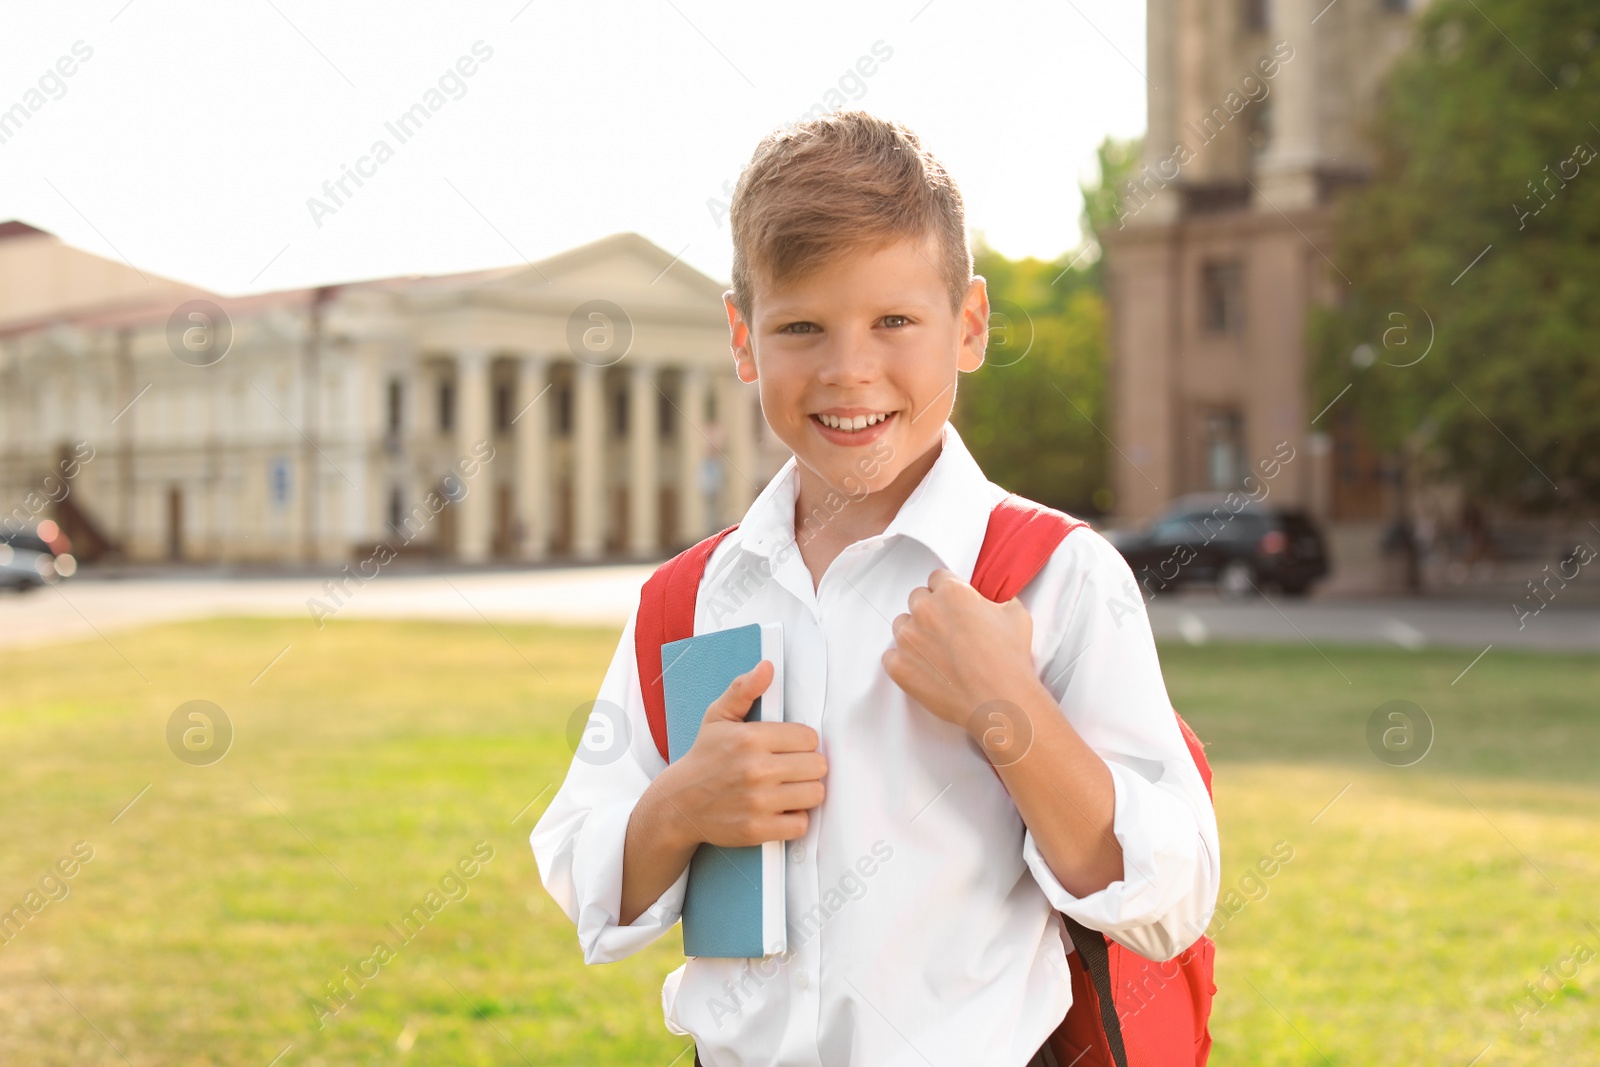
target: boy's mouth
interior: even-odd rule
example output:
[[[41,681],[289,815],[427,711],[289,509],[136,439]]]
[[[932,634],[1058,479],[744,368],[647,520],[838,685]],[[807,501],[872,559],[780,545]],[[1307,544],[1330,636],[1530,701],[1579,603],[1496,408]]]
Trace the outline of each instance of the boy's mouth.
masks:
[[[814,413],[808,417],[824,438],[834,443],[849,445],[857,445],[869,443],[883,435],[898,415],[896,411],[837,415],[829,413]]]

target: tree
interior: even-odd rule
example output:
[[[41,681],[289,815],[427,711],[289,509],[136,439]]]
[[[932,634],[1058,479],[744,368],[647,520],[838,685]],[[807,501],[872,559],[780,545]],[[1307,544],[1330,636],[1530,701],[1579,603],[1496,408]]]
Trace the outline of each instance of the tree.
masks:
[[[1600,500],[1600,301],[1596,289],[1600,252],[1600,86],[1600,9],[1590,0],[1438,0],[1418,21],[1416,45],[1390,72],[1373,130],[1377,162],[1374,181],[1342,202],[1335,262],[1351,282],[1347,302],[1313,317],[1314,408],[1333,402],[1355,406],[1369,438],[1389,453],[1420,446],[1432,464],[1481,500],[1532,511]]]
[[[1067,292],[1053,293],[1047,283],[1066,266],[1032,259],[1011,262],[986,249],[977,256],[979,272],[990,282],[991,311],[990,342],[984,367],[960,379],[955,424],[990,480],[1024,496],[1077,515],[1105,512],[1108,504],[1106,444],[1096,427],[1104,422],[1106,308],[1097,290],[1077,278]]]
[[[993,481],[1023,495],[1077,515],[1103,515],[1112,504],[1105,436],[1107,319],[1100,262],[1090,254],[1097,234],[1116,227],[1122,200],[1117,190],[1139,157],[1139,141],[1104,140],[1096,153],[1101,175],[1096,185],[1084,186],[1083,247],[1050,263],[1035,259],[1011,260],[980,244],[975,256],[976,271],[986,278],[992,309],[990,343],[984,367],[961,380],[955,422],[970,449]]]
[[[1079,185],[1085,203],[1080,221],[1085,235],[1092,235],[1098,244],[1104,234],[1122,228],[1123,189],[1129,182],[1142,157],[1143,137],[1121,140],[1107,136],[1097,148],[1098,180],[1094,185]]]

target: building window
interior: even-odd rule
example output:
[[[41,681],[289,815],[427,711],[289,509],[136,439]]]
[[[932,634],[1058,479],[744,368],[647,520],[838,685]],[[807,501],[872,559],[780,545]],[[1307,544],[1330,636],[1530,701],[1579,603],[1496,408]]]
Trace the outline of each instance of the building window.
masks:
[[[661,440],[671,440],[675,435],[675,429],[677,421],[677,410],[667,392],[661,391],[658,395],[658,435]]]
[[[614,438],[623,438],[627,436],[629,427],[629,395],[623,391],[617,391],[612,394],[612,425]]]
[[[1269,0],[1241,0],[1241,21],[1246,32],[1265,32],[1269,27]]]
[[[1201,302],[1204,328],[1207,333],[1230,334],[1241,332],[1243,324],[1243,305],[1242,264],[1236,260],[1204,264],[1202,271]]]
[[[439,431],[448,433],[452,431],[454,422],[454,384],[449,381],[444,381],[439,384],[438,399],[438,417]]]
[[[393,378],[388,381],[387,402],[387,430],[390,435],[397,435],[401,432],[403,424],[403,385],[400,379]]]
[[[566,382],[555,387],[555,428],[558,435],[564,437],[570,436],[572,432],[572,386]]]
[[[401,534],[401,527],[403,507],[403,495],[400,487],[392,487],[389,494],[388,507],[388,524],[391,532],[397,535]]]
[[[279,456],[272,459],[269,469],[269,489],[271,502],[275,507],[280,509],[287,506],[291,489],[289,460],[285,457]]]
[[[1213,490],[1230,490],[1239,487],[1244,476],[1243,449],[1243,418],[1238,412],[1219,412],[1206,417],[1206,458],[1208,487]]]
[[[511,388],[505,384],[496,384],[494,391],[494,420],[495,428],[499,431],[506,431],[510,429],[513,415],[511,409]]]
[[[1265,152],[1271,141],[1273,112],[1271,99],[1265,99],[1253,106],[1246,116],[1247,139],[1252,155],[1258,156]]]

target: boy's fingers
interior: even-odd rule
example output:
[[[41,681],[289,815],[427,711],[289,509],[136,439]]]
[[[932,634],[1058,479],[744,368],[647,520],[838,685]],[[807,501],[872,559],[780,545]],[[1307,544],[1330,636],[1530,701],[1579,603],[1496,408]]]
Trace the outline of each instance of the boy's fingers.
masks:
[[[780,782],[787,783],[814,782],[822,778],[827,772],[826,759],[820,753],[812,751],[798,751],[794,752],[775,753]]]
[[[756,697],[761,695],[771,683],[774,669],[770,661],[762,660],[751,670],[735,678],[726,691],[709,705],[703,721],[727,720],[732,721],[742,720],[748,713]]]
[[[787,812],[808,810],[816,807],[822,803],[825,793],[824,787],[818,781],[789,783],[779,786],[772,796],[779,812]]]
[[[776,816],[774,820],[778,840],[791,840],[805,836],[809,822],[808,813],[804,810],[799,810]]]
[[[814,752],[818,747],[818,736],[814,728],[802,723],[774,722],[772,723],[752,723],[751,726],[760,730],[759,738],[767,751],[775,753],[793,753]]]

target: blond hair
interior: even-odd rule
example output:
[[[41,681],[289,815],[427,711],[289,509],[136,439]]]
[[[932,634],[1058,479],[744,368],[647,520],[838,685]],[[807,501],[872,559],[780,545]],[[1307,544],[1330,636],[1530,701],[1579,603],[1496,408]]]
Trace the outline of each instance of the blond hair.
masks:
[[[762,139],[737,183],[729,212],[733,238],[732,301],[746,322],[751,322],[755,277],[775,286],[802,278],[847,253],[877,251],[899,239],[920,243],[933,236],[936,265],[947,287],[953,311],[959,311],[973,277],[972,257],[967,241],[961,193],[944,168],[906,126],[857,110],[833,113],[777,129]]]

